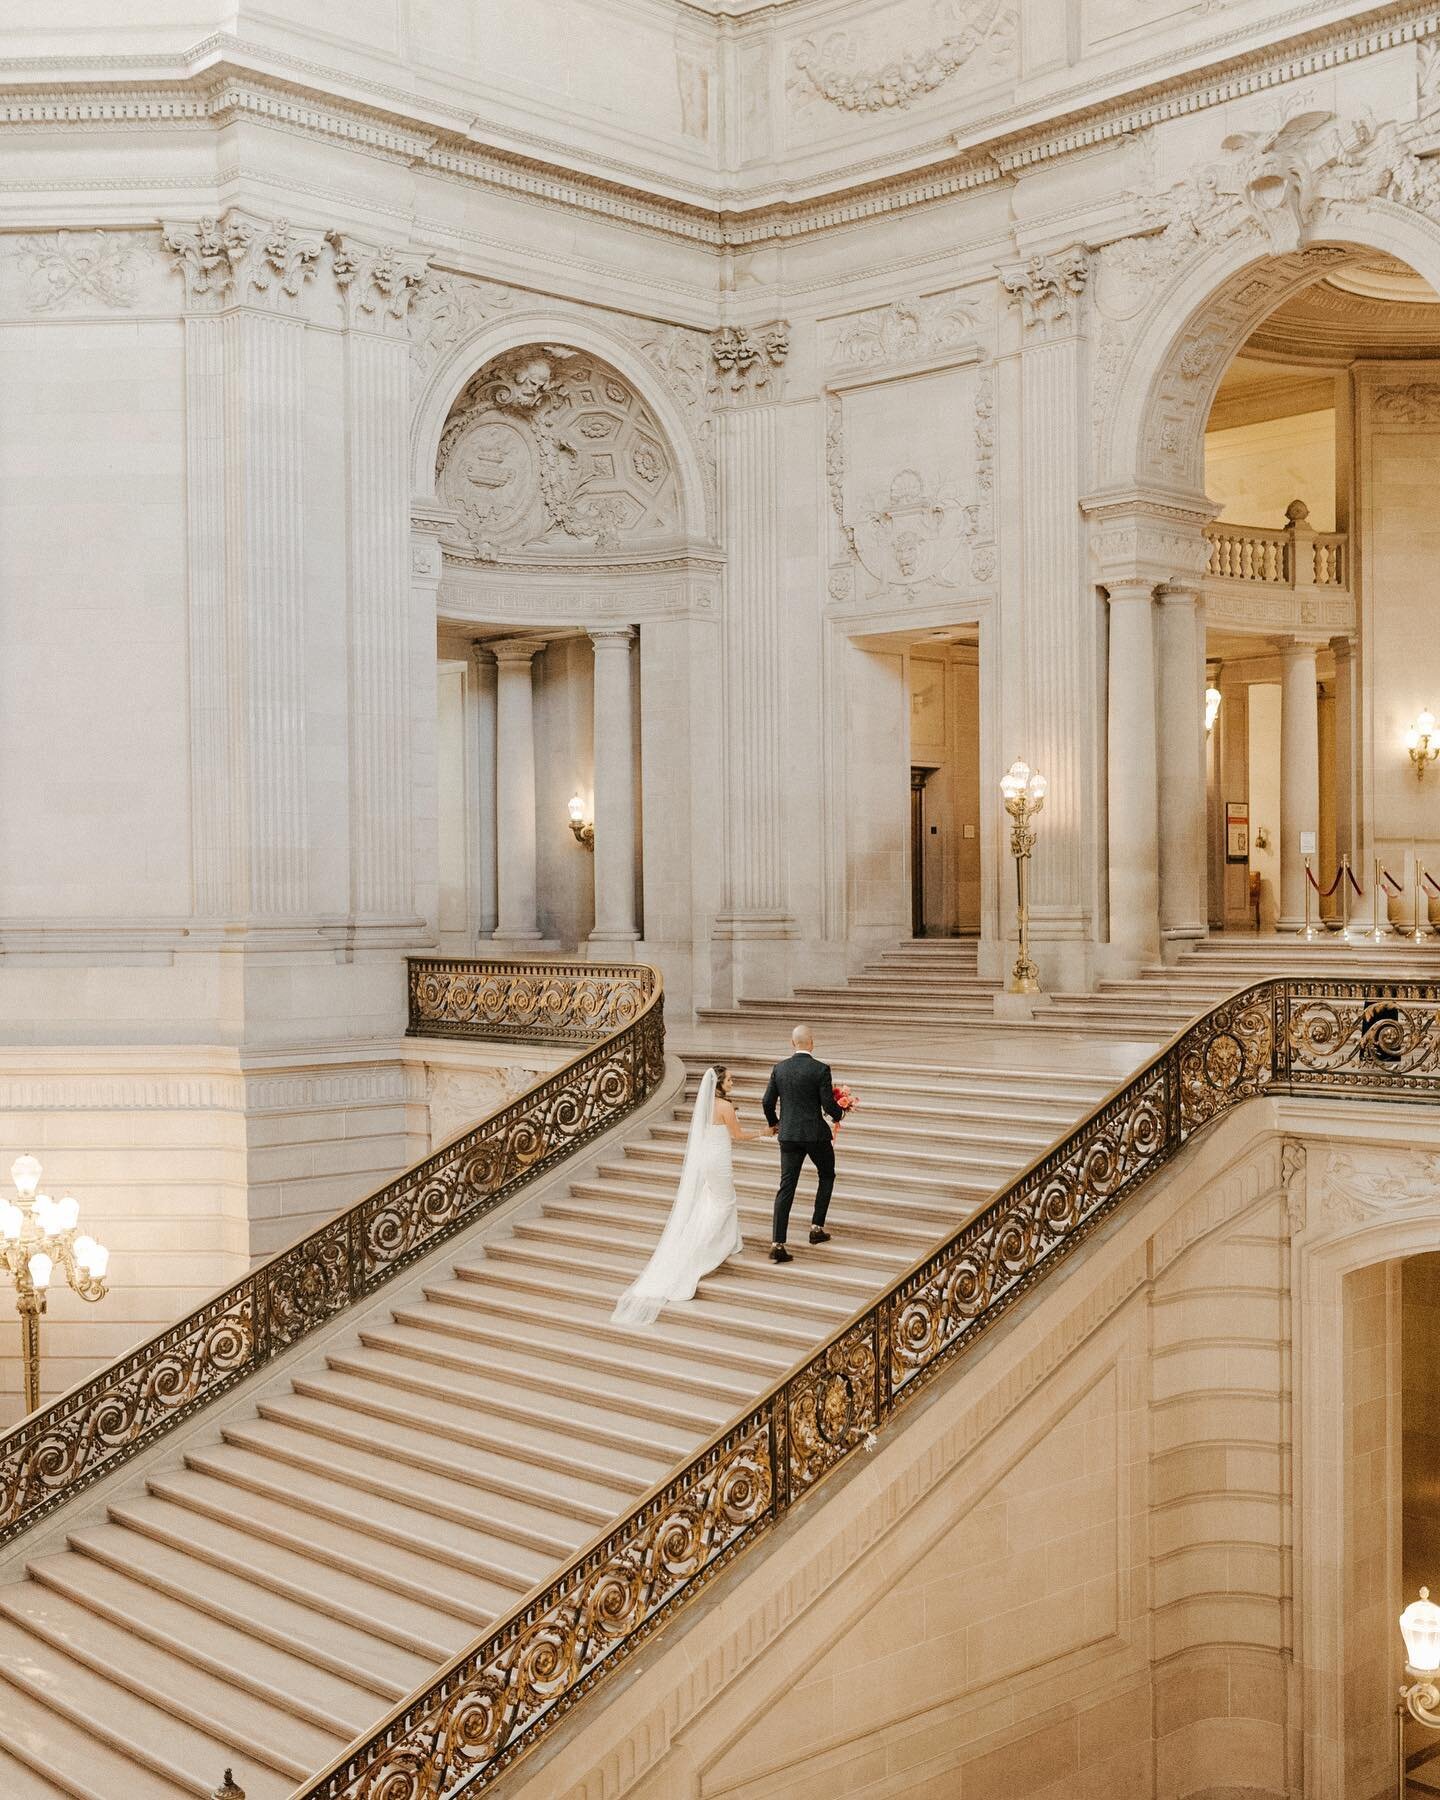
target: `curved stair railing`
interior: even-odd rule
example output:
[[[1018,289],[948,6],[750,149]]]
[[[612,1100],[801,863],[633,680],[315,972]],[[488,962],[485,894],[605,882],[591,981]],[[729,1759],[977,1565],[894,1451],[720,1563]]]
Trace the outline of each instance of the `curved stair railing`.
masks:
[[[586,1045],[569,1062],[384,1186],[274,1256],[179,1320],[0,1437],[0,1545],[10,1540],[244,1380],[622,1119],[656,1089],[664,1070],[663,992],[659,972],[646,965],[487,962],[418,958],[409,964],[410,1035],[561,1041]]]
[[[1210,1010],[1185,1030],[937,1250],[927,1256],[549,1581],[294,1795],[292,1800],[425,1800],[483,1793],[737,1557],[770,1530],[943,1371],[955,1365],[988,1329],[1179,1151],[1194,1133],[1245,1100],[1271,1093],[1440,1101],[1440,984],[1284,978],[1258,983]]]

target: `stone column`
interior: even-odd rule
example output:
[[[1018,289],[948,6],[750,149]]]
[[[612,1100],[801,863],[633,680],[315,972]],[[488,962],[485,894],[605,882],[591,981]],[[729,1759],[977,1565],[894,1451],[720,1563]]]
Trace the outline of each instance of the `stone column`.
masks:
[[[594,875],[595,925],[589,937],[592,955],[632,958],[638,933],[636,919],[634,749],[632,682],[632,646],[635,630],[628,625],[589,632],[594,648]]]
[[[1158,653],[1158,788],[1161,936],[1168,940],[1193,939],[1206,935],[1205,880],[1206,821],[1204,703],[1203,605],[1194,589],[1168,585],[1160,590]]]
[[[1330,639],[1335,670],[1334,745],[1334,805],[1336,858],[1348,851],[1354,864],[1357,856],[1355,791],[1356,785],[1355,723],[1356,719],[1355,661],[1353,641],[1344,635]],[[1326,886],[1331,872],[1322,872],[1321,883]]]
[[[538,941],[536,853],[536,804],[533,705],[533,657],[546,647],[543,639],[519,638],[495,641],[489,645],[498,666],[496,767],[497,813],[498,897],[497,939],[517,942]]]
[[[497,663],[487,646],[477,643],[472,646],[466,691],[468,720],[467,741],[471,786],[470,927],[476,940],[494,937],[497,924]]]
[[[1138,965],[1158,956],[1158,797],[1153,586],[1150,582],[1116,583],[1109,585],[1108,790],[1110,942],[1126,961]]]
[[[1316,646],[1291,639],[1280,644],[1282,658],[1280,824],[1280,911],[1276,927],[1282,931],[1298,931],[1303,927],[1305,910],[1305,877],[1300,835],[1312,834],[1318,847],[1319,815],[1319,751]]]

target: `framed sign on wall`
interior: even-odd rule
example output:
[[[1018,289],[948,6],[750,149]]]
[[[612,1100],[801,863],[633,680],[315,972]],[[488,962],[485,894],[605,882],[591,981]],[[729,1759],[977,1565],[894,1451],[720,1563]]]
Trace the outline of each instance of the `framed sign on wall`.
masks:
[[[1249,860],[1249,816],[1248,801],[1227,801],[1225,808],[1226,863],[1243,864]]]

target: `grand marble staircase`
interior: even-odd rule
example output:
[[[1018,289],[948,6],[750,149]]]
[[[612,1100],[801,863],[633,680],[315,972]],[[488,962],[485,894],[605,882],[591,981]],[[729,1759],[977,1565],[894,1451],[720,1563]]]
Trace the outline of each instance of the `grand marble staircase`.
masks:
[[[1174,962],[1144,968],[1134,979],[1104,981],[1091,993],[1054,993],[1020,1029],[1073,1032],[1150,1044],[1166,1041],[1200,1013],[1241,987],[1272,975],[1322,969],[1359,978],[1432,980],[1440,969],[1440,938],[1419,944],[1396,940],[1377,946],[1346,946],[1333,939],[1312,946],[1282,936],[1236,937],[1206,939],[1184,949]],[[710,1009],[701,1016],[713,1025],[790,1021],[803,1015],[809,1022],[883,1031],[995,1027],[994,997],[1001,983],[979,977],[975,939],[914,939],[889,949],[842,985],[797,987],[793,999],[739,1001],[734,1007]]]
[[[227,1764],[250,1800],[287,1796],[473,1637],[495,1621],[1092,1106],[1114,1083],[1104,1066],[1038,1073],[1021,1058],[957,1065],[950,1055],[849,1053],[837,1032],[823,1045],[863,1098],[842,1136],[831,1244],[812,1251],[796,1229],[796,1262],[781,1272],[764,1260],[777,1159],[771,1140],[736,1148],[745,1249],[651,1331],[620,1330],[608,1320],[615,1297],[641,1266],[666,1214],[682,1157],[688,1102],[621,1131],[594,1168],[458,1239],[449,1268],[405,1284],[294,1370],[256,1379],[218,1425],[204,1413],[145,1470],[19,1565],[0,1589],[0,1793],[7,1800],[163,1800],[212,1794]],[[743,1116],[754,1124],[768,1057],[730,1056]]]

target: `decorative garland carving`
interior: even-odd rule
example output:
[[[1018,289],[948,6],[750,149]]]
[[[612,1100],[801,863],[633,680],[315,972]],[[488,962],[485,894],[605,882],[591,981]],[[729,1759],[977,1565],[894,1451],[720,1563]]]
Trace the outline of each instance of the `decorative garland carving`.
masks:
[[[959,303],[953,292],[924,299],[903,300],[859,314],[844,322],[835,340],[829,360],[831,368],[840,371],[871,368],[934,357],[965,343],[975,333],[974,313]]]
[[[1014,42],[1017,20],[1014,7],[1005,0],[958,0],[954,29],[929,48],[904,50],[890,62],[870,70],[854,70],[854,40],[842,33],[831,34],[822,45],[809,38],[791,50],[794,81],[844,112],[879,112],[892,109],[907,109],[918,99],[940,88],[973,60],[979,50],[988,46],[996,57],[1008,57]]]
[[[1416,381],[1411,383],[1382,386],[1375,390],[1372,402],[1373,415],[1378,421],[1412,424],[1440,423],[1440,383]]]
[[[431,269],[412,299],[408,314],[408,328],[411,344],[412,386],[418,386],[443,355],[496,314],[513,305],[512,291],[493,282],[477,281],[457,274],[438,274]]]
[[[135,304],[139,240],[137,234],[98,230],[82,233],[61,230],[47,236],[22,237],[15,242],[17,260],[29,275],[28,309],[34,313],[57,311],[71,303],[89,301],[110,307],[129,308]]]

